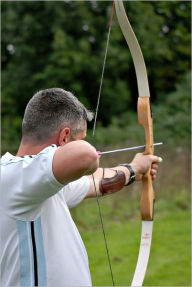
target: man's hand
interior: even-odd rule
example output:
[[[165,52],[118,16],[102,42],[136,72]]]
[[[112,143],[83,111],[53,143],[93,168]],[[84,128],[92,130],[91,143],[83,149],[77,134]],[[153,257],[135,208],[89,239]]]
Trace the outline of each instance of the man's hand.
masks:
[[[142,179],[143,175],[150,169],[150,173],[153,181],[156,177],[158,168],[158,165],[161,161],[162,163],[162,158],[154,155],[145,155],[141,153],[137,153],[136,155],[130,164],[133,169],[135,173],[136,177],[135,179],[138,181]]]

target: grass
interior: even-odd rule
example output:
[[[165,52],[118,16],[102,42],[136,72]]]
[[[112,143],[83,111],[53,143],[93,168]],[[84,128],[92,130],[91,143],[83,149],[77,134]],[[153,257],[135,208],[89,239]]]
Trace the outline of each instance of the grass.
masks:
[[[191,281],[190,274],[190,210],[175,209],[162,214],[158,213],[155,219],[153,234],[151,253],[144,286],[190,286]],[[104,215],[105,230],[110,254],[115,282],[116,286],[129,286],[133,275],[136,264],[140,239],[141,225],[139,217],[129,218],[123,217],[123,209],[121,216],[116,216],[116,209],[110,218],[111,211],[109,205],[105,208],[103,202],[101,207],[105,209]],[[78,218],[82,217],[86,216],[84,224],[77,222],[79,228],[89,256],[90,268],[94,286],[108,286],[112,285],[106,253],[102,233],[99,224],[98,216],[95,212],[95,204],[91,202],[95,219],[93,221],[93,214],[88,219],[86,213],[83,212],[85,206],[80,206],[78,213]]]
[[[154,188],[156,192],[155,215],[151,252],[145,280],[143,286],[191,286],[191,239],[190,172],[190,154],[181,148],[178,152],[174,150],[170,151],[166,150],[166,155],[163,150],[159,155],[166,159],[163,163],[159,171],[158,178],[154,184]],[[100,202],[107,240],[112,266],[115,284],[117,286],[130,286],[136,265],[139,250],[141,226],[140,214],[139,213],[140,187],[138,182],[131,186],[111,196],[101,199]],[[95,199],[90,199],[85,201],[76,208],[72,210],[72,214],[83,239],[88,253],[93,284],[95,286],[111,286],[112,284],[99,217],[97,205]],[[121,162],[125,162],[125,155],[118,155],[117,159],[114,156],[101,163],[101,166],[114,166]]]

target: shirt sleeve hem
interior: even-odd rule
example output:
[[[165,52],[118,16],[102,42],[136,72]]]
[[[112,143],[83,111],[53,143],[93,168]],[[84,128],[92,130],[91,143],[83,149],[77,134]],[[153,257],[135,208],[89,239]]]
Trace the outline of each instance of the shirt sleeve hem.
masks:
[[[61,183],[56,179],[56,178],[53,172],[53,167],[52,169],[53,163],[53,158],[55,153],[57,149],[52,149],[54,150],[50,153],[48,165],[48,171],[50,179],[50,185],[51,183],[54,187],[61,188],[64,186],[66,185]]]

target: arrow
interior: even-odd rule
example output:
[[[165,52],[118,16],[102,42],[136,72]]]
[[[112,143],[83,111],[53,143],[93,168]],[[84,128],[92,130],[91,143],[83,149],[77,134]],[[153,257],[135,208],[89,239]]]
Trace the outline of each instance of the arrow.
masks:
[[[101,152],[102,151],[97,151],[98,155],[102,155],[107,154],[119,152],[131,150],[134,150],[144,148],[147,146],[145,145],[141,145],[139,146],[138,146],[126,148],[119,149],[107,151]],[[163,142],[158,142],[160,143],[154,143],[153,146],[158,146],[163,144]]]

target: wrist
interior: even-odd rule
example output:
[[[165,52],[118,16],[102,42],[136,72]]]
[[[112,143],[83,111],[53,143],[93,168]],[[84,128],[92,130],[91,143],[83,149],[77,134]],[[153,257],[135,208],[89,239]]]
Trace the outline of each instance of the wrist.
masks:
[[[136,177],[139,173],[139,171],[137,165],[136,165],[131,162],[131,163],[128,164],[132,167],[132,168],[135,174]]]
[[[126,186],[132,184],[135,180],[136,175],[134,170],[131,165],[126,163],[127,164],[120,164],[120,166],[124,166],[125,167],[128,169],[130,175],[129,178],[128,182],[124,185]]]

